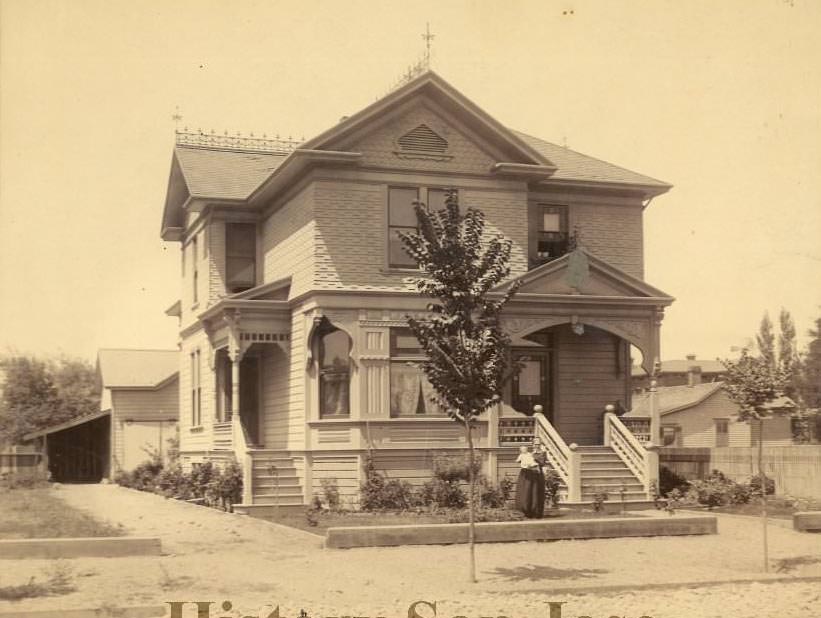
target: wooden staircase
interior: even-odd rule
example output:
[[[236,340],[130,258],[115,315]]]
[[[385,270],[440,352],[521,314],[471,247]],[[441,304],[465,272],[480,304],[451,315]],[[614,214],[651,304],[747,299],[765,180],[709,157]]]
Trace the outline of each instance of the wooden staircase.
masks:
[[[234,504],[234,512],[264,518],[276,517],[277,514],[296,511],[300,512],[305,509],[303,486],[293,457],[288,451],[253,448],[248,451],[251,462],[251,480],[252,500],[250,504]]]
[[[607,493],[606,501],[612,502],[629,501],[643,501],[647,499],[643,484],[628,467],[610,446],[580,446],[576,449],[581,457],[581,502],[593,502],[597,493]]]

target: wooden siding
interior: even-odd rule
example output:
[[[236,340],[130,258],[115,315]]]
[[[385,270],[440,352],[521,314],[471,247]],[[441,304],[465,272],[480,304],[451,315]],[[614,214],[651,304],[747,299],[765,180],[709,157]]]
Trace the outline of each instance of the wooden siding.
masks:
[[[360,460],[358,455],[338,455],[316,454],[312,457],[311,491],[312,495],[323,496],[322,485],[322,479],[334,480],[343,503],[350,505],[358,502],[361,472]]]
[[[315,262],[314,211],[313,202],[314,188],[310,186],[298,193],[276,209],[262,224],[262,283],[268,283],[286,277],[292,277],[290,295],[293,297],[311,289]]]
[[[171,437],[179,415],[180,398],[179,387],[179,379],[175,379],[156,390],[118,389],[111,390],[112,423],[111,428],[111,466],[111,470],[130,469],[141,461],[148,459],[148,455],[141,448],[144,441],[149,440],[154,447],[163,450],[166,446],[159,437],[164,431],[166,439]],[[156,431],[158,440],[142,436],[137,428],[160,427]],[[170,419],[174,419],[173,423],[161,423]],[[129,429],[131,421],[135,429]]]
[[[289,377],[289,365],[287,355],[276,345],[265,345],[262,355],[262,385],[261,414],[263,446],[270,449],[283,449],[287,447],[289,430],[289,395],[288,391]]]
[[[198,331],[185,339],[181,347],[179,384],[180,394],[179,422],[180,432],[180,451],[206,451],[213,448],[213,425],[215,417],[214,409],[215,401],[215,374],[209,363],[210,343],[206,334],[202,331]],[[197,428],[192,428],[192,416],[191,369],[190,352],[200,349],[201,403],[201,426]]]
[[[625,400],[628,389],[629,363],[622,363],[622,369],[618,372],[619,339],[615,335],[587,326],[582,336],[574,334],[568,324],[554,328],[556,340],[555,394],[553,423],[566,442],[582,445],[602,444],[604,406],[620,401],[625,406],[630,405]]]

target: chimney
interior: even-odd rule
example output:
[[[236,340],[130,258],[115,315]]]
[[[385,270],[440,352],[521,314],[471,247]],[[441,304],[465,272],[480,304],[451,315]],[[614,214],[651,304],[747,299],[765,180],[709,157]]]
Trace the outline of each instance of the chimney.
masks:
[[[695,361],[696,359],[696,355],[694,354],[690,354],[686,355],[686,360],[691,361]]]
[[[688,386],[692,387],[698,384],[701,384],[702,378],[702,368],[698,365],[690,365],[687,370],[688,382]],[[688,360],[694,360],[689,358],[688,358]]]

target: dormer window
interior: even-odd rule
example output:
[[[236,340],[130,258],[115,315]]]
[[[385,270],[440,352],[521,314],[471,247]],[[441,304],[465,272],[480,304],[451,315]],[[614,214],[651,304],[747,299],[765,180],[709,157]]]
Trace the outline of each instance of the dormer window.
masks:
[[[241,292],[256,286],[256,225],[252,223],[236,223],[226,222],[226,229],[225,267],[226,283],[226,290],[231,294]]]
[[[540,211],[540,227],[537,232],[535,259],[537,263],[543,263],[560,257],[568,252],[568,235],[567,208],[563,206],[545,205],[539,205]]]

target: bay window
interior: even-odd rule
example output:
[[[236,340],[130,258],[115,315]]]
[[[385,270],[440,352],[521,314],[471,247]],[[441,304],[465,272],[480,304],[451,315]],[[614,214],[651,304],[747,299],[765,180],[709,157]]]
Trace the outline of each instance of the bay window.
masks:
[[[319,412],[321,418],[346,417],[350,415],[350,358],[351,344],[349,336],[343,331],[335,327],[327,320],[323,320],[316,333],[315,342],[319,384]]]
[[[421,363],[426,358],[423,350],[416,337],[409,328],[392,328],[390,334],[390,416],[405,416],[438,415],[443,414],[438,406],[429,399],[436,394],[421,367]]]

